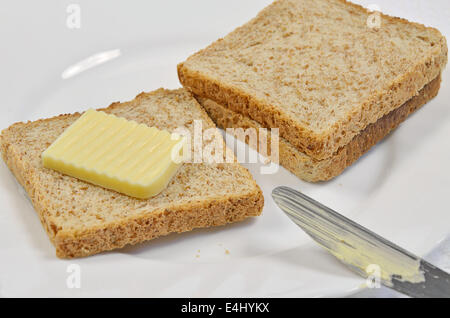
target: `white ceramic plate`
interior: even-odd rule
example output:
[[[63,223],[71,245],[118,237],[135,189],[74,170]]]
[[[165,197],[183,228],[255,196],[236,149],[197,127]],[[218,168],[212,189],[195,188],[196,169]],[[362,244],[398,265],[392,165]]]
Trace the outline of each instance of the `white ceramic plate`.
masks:
[[[422,256],[449,233],[448,196],[450,192],[450,107],[449,72],[445,71],[440,95],[420,110],[384,141],[375,147],[342,175],[331,182],[316,184],[302,182],[282,168],[274,175],[259,175],[259,164],[246,164],[265,193],[263,216],[234,225],[171,235],[143,244],[83,259],[61,260],[55,257],[54,250],[25,194],[4,163],[0,163],[0,296],[146,296],[203,297],[330,296],[347,294],[358,289],[364,282],[314,243],[275,206],[270,195],[274,186],[287,185],[298,189],[417,254]],[[180,1],[143,2],[79,1],[81,28],[69,29],[65,20],[76,11],[67,0],[49,3],[13,1],[0,4],[0,37],[2,41],[0,82],[2,89],[0,127],[5,128],[17,121],[30,120],[107,105],[112,102],[129,100],[142,91],[150,91],[159,87],[174,88],[179,86],[176,73],[176,64],[255,15],[268,1]],[[448,36],[449,5],[447,1],[405,1],[376,1],[382,10],[438,27]],[[67,288],[68,267],[76,263],[81,270],[81,288]]]

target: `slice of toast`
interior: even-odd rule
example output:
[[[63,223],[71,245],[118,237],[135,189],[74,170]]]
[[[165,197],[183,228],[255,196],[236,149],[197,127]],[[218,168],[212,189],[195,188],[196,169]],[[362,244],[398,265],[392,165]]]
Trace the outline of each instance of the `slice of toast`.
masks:
[[[311,182],[324,181],[329,180],[340,174],[349,166],[394,129],[412,113],[423,105],[428,101],[437,95],[440,85],[441,80],[439,76],[428,84],[420,91],[418,95],[412,98],[401,106],[381,118],[376,122],[368,126],[351,140],[348,144],[340,148],[332,157],[321,160],[314,159],[299,150],[290,143],[285,138],[280,138],[279,143],[279,163],[291,172],[303,180]],[[259,128],[263,126],[255,121],[239,113],[233,111],[211,100],[197,96],[197,99],[217,125],[223,129],[230,128]],[[270,147],[267,147],[268,151],[268,155],[270,155]],[[270,145],[270,136],[267,143]],[[248,143],[248,137],[245,141]]]
[[[261,214],[263,204],[262,192],[246,169],[236,162],[232,163],[184,163],[166,188],[158,195],[146,200],[137,199],[84,182],[43,167],[41,160],[41,154],[57,137],[82,114],[75,113],[26,123],[16,123],[1,133],[1,149],[4,160],[28,193],[46,231],[56,248],[57,256],[63,258],[81,257],[152,239],[173,232],[184,232],[196,228],[222,225]],[[192,132],[195,120],[201,120],[203,129],[214,128],[214,124],[190,93],[183,89],[169,90],[160,89],[151,93],[141,93],[133,101],[122,103],[114,103],[102,111],[152,126],[170,131],[183,126]]]
[[[179,79],[184,86],[199,96],[205,97],[261,123],[264,127],[278,127],[281,136],[298,149],[311,157],[319,160],[331,157],[338,149],[347,144],[366,127],[400,106],[414,96],[428,83],[439,75],[447,62],[447,42],[438,30],[397,18],[378,13],[370,12],[362,7],[342,0],[278,0],[264,9],[252,20],[190,57],[178,66]],[[372,23],[378,19],[380,24]]]

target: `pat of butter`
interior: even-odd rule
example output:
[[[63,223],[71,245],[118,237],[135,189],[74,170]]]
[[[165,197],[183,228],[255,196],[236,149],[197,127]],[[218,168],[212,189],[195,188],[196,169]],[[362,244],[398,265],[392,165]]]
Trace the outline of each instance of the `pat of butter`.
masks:
[[[86,112],[60,135],[57,139],[42,155],[43,166],[79,179],[134,197],[144,199],[158,194],[166,187],[180,165],[180,154],[182,150],[184,139],[177,135],[151,127],[91,109]]]

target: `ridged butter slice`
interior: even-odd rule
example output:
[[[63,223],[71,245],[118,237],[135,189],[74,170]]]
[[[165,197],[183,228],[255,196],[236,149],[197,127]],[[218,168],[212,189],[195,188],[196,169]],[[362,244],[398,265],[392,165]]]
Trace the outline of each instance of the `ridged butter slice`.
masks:
[[[143,199],[156,195],[162,191],[176,172],[181,163],[173,158],[173,154],[180,155],[184,140],[179,136],[172,136],[169,132],[141,124],[91,109],[87,111],[58,137],[42,154],[42,160],[45,167],[108,189],[111,189],[130,196]]]

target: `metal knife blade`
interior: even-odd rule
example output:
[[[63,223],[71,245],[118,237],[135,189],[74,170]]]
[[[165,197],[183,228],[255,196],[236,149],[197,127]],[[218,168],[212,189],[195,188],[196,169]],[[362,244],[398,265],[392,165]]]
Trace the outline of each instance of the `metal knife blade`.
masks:
[[[317,242],[354,271],[364,277],[377,278],[384,285],[395,290],[412,297],[450,297],[450,274],[440,269],[349,219],[307,196],[288,187],[282,186],[274,189],[271,195],[279,207],[300,227]]]

